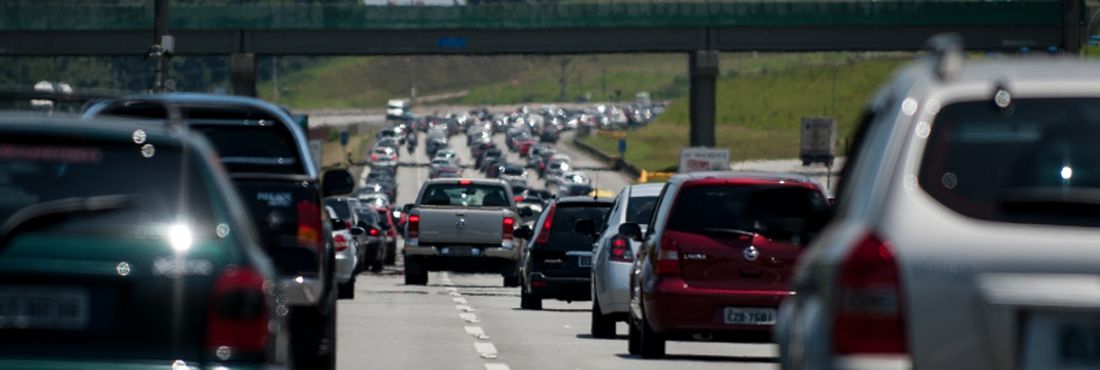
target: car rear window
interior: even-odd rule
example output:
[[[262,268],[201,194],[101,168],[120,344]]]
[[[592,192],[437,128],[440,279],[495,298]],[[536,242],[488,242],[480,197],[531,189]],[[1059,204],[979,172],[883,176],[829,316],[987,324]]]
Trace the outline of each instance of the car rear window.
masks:
[[[657,198],[656,196],[650,196],[646,197],[631,197],[628,203],[626,212],[626,222],[644,224],[648,224],[651,218]]]
[[[381,223],[380,216],[376,212],[376,211],[368,207],[360,207],[356,209],[356,213],[360,221],[364,222],[371,225],[376,225]]]
[[[988,101],[962,102],[943,106],[929,132],[918,176],[920,187],[940,203],[961,214],[974,218],[1008,222],[1100,226],[1100,146],[1095,143],[1100,134],[1100,99],[1045,99],[1017,99],[1005,110]]]
[[[673,204],[673,208],[668,219],[667,230],[714,235],[729,235],[743,232],[760,234],[770,238],[787,240],[796,244],[804,243],[821,228],[822,214],[828,209],[828,202],[821,193],[806,187],[781,185],[756,185],[717,184],[688,186],[681,190]]]
[[[392,224],[390,223],[391,219],[387,213],[389,212],[384,209],[376,209],[375,211],[378,216],[378,223],[388,229]]]
[[[496,185],[454,184],[435,184],[427,186],[419,205],[434,206],[490,207],[506,207],[510,206],[506,190],[503,186]]]
[[[193,125],[192,127],[202,133],[211,142],[218,152],[219,156],[230,172],[250,172],[303,173],[304,170],[299,160],[299,154],[291,133],[285,127],[275,126],[213,125]]]
[[[597,230],[601,230],[604,221],[610,209],[611,203],[566,203],[555,206],[548,243],[542,247],[563,250],[591,250],[592,244],[595,240],[592,235],[577,234],[574,230],[575,222],[586,219],[595,221]]]
[[[333,210],[340,219],[345,220],[351,220],[351,208],[349,204],[346,200],[342,199],[326,199],[325,204],[333,209]]]
[[[188,226],[195,237],[212,235],[214,218],[210,198],[198,165],[193,161],[182,161],[184,155],[178,147],[151,144],[145,149],[131,143],[126,144],[68,140],[31,136],[4,135],[0,140],[0,223],[11,222],[17,213],[52,212],[36,219],[24,219],[24,226],[33,226],[30,230],[83,234],[136,235],[182,223]],[[52,202],[82,203],[96,200],[105,201],[110,196],[112,207],[98,211],[60,210],[58,204],[52,211],[45,208]]]

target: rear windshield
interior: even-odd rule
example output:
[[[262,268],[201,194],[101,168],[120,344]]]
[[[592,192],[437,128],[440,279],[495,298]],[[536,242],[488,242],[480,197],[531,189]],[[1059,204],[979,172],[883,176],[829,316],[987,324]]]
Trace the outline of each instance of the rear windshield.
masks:
[[[647,197],[631,197],[627,206],[626,215],[626,222],[642,224],[648,224],[652,215],[657,198],[656,196],[651,196]]]
[[[383,226],[387,228],[391,226],[390,220],[392,219],[387,215],[388,211],[384,209],[376,209],[375,211],[378,216],[378,223]]]
[[[375,225],[380,224],[380,216],[376,212],[376,211],[368,207],[360,207],[355,209],[357,215],[359,219],[359,221],[364,222],[370,225]]]
[[[572,250],[591,250],[592,244],[595,240],[592,235],[579,234],[574,231],[575,223],[581,220],[592,220],[596,222],[596,229],[600,230],[610,209],[610,204],[602,203],[589,203],[587,204],[560,204],[555,207],[549,238],[548,245],[552,247],[566,248]]]
[[[326,199],[325,204],[333,209],[333,210],[340,219],[345,220],[351,220],[351,208],[349,204],[346,200],[342,199]]]
[[[820,192],[803,187],[770,185],[732,185],[723,184],[685,187],[676,198],[668,221],[667,230],[705,234],[728,235],[740,232],[757,233],[773,239],[787,240],[796,244],[804,243],[820,229],[823,213],[828,210],[827,201]]]
[[[1018,99],[1006,111],[987,101],[954,103],[942,108],[930,130],[919,173],[919,184],[925,191],[942,204],[966,216],[987,220],[1028,223],[1100,226],[1100,147],[1096,141],[1100,134],[1100,99]]]
[[[193,128],[203,133],[216,149],[223,162],[230,172],[255,172],[300,173],[304,172],[302,165],[299,161],[298,151],[290,132],[286,128],[278,126],[211,125],[194,125]]]
[[[436,206],[488,207],[506,207],[510,206],[505,188],[498,185],[478,185],[472,184],[468,185],[454,184],[432,184],[426,189],[420,203],[421,205]]]
[[[515,176],[522,175],[524,170],[522,168],[518,167],[505,167],[503,171],[502,170],[502,174],[511,176]]]
[[[153,145],[143,152],[139,145],[82,141],[60,141],[54,138],[4,135],[0,139],[0,223],[22,224],[22,230],[86,234],[125,235],[163,231],[175,224],[186,224],[196,238],[213,234],[214,211],[198,166],[194,161],[180,162],[184,156],[178,148]],[[31,218],[21,217],[17,213],[24,215],[38,213],[38,217]],[[101,203],[96,209],[86,208],[91,203]]]

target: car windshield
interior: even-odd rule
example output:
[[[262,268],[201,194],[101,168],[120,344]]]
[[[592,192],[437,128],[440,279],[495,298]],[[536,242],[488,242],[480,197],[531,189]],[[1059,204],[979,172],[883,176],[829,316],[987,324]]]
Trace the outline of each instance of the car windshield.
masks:
[[[648,224],[652,215],[657,198],[656,196],[647,196],[645,197],[630,197],[626,211],[626,222],[644,224]]]
[[[1018,99],[1012,102],[1012,114],[1006,114],[988,101],[964,102],[944,106],[932,126],[921,165],[919,180],[921,187],[941,203],[965,215],[981,219],[1014,222],[1084,225],[1100,225],[1100,148],[1094,140],[1100,135],[1100,99]]]
[[[47,230],[51,232],[114,235],[161,230],[177,224],[187,225],[195,235],[207,236],[213,233],[214,213],[203,177],[194,161],[180,162],[185,157],[177,147],[161,145],[143,153],[139,146],[110,143],[79,141],[62,142],[48,138],[5,135],[0,141],[0,219],[6,226],[35,226],[36,230]],[[95,202],[96,200],[118,205],[98,211],[85,208],[61,210],[61,202]],[[19,212],[31,212],[34,207],[51,206],[57,214],[43,214],[42,219],[14,219]],[[189,168],[185,175],[180,168]],[[37,222],[48,218],[51,222]],[[118,202],[105,202],[116,198]]]
[[[736,233],[758,233],[770,238],[786,240],[796,244],[802,244],[815,234],[821,226],[819,217],[828,207],[827,201],[820,192],[803,187],[772,185],[723,185],[697,185],[684,187],[674,202],[666,229],[674,231],[718,235],[730,235]]]
[[[505,187],[499,185],[455,184],[434,184],[428,185],[420,202],[421,205],[434,206],[490,207],[506,207],[510,206]]]

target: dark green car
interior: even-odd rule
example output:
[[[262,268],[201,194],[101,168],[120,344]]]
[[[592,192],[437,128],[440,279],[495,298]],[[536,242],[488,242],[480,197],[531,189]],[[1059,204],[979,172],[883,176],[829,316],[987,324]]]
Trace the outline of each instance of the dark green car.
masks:
[[[287,361],[288,345],[283,308],[274,303],[274,270],[259,246],[249,215],[207,142],[183,128],[141,123],[106,121],[93,124],[71,120],[0,117],[0,369],[80,369],[281,368]]]

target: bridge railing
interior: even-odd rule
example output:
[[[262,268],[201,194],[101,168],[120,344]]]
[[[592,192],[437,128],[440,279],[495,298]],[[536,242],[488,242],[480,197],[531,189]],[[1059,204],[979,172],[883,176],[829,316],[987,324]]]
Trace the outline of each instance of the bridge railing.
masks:
[[[455,6],[375,6],[316,4],[260,5],[256,4],[210,5],[173,5],[170,11],[170,30],[255,29],[500,29],[634,27],[762,26],[832,26],[961,25],[1057,25],[1061,23],[1062,4],[1055,0],[891,0],[881,1],[793,0],[781,1],[748,0],[732,1],[615,2],[611,3],[528,3]],[[152,28],[154,16],[152,1],[129,1],[121,5],[98,4],[94,1],[71,2],[26,0],[8,0],[0,4],[0,31],[96,30],[127,30]]]

